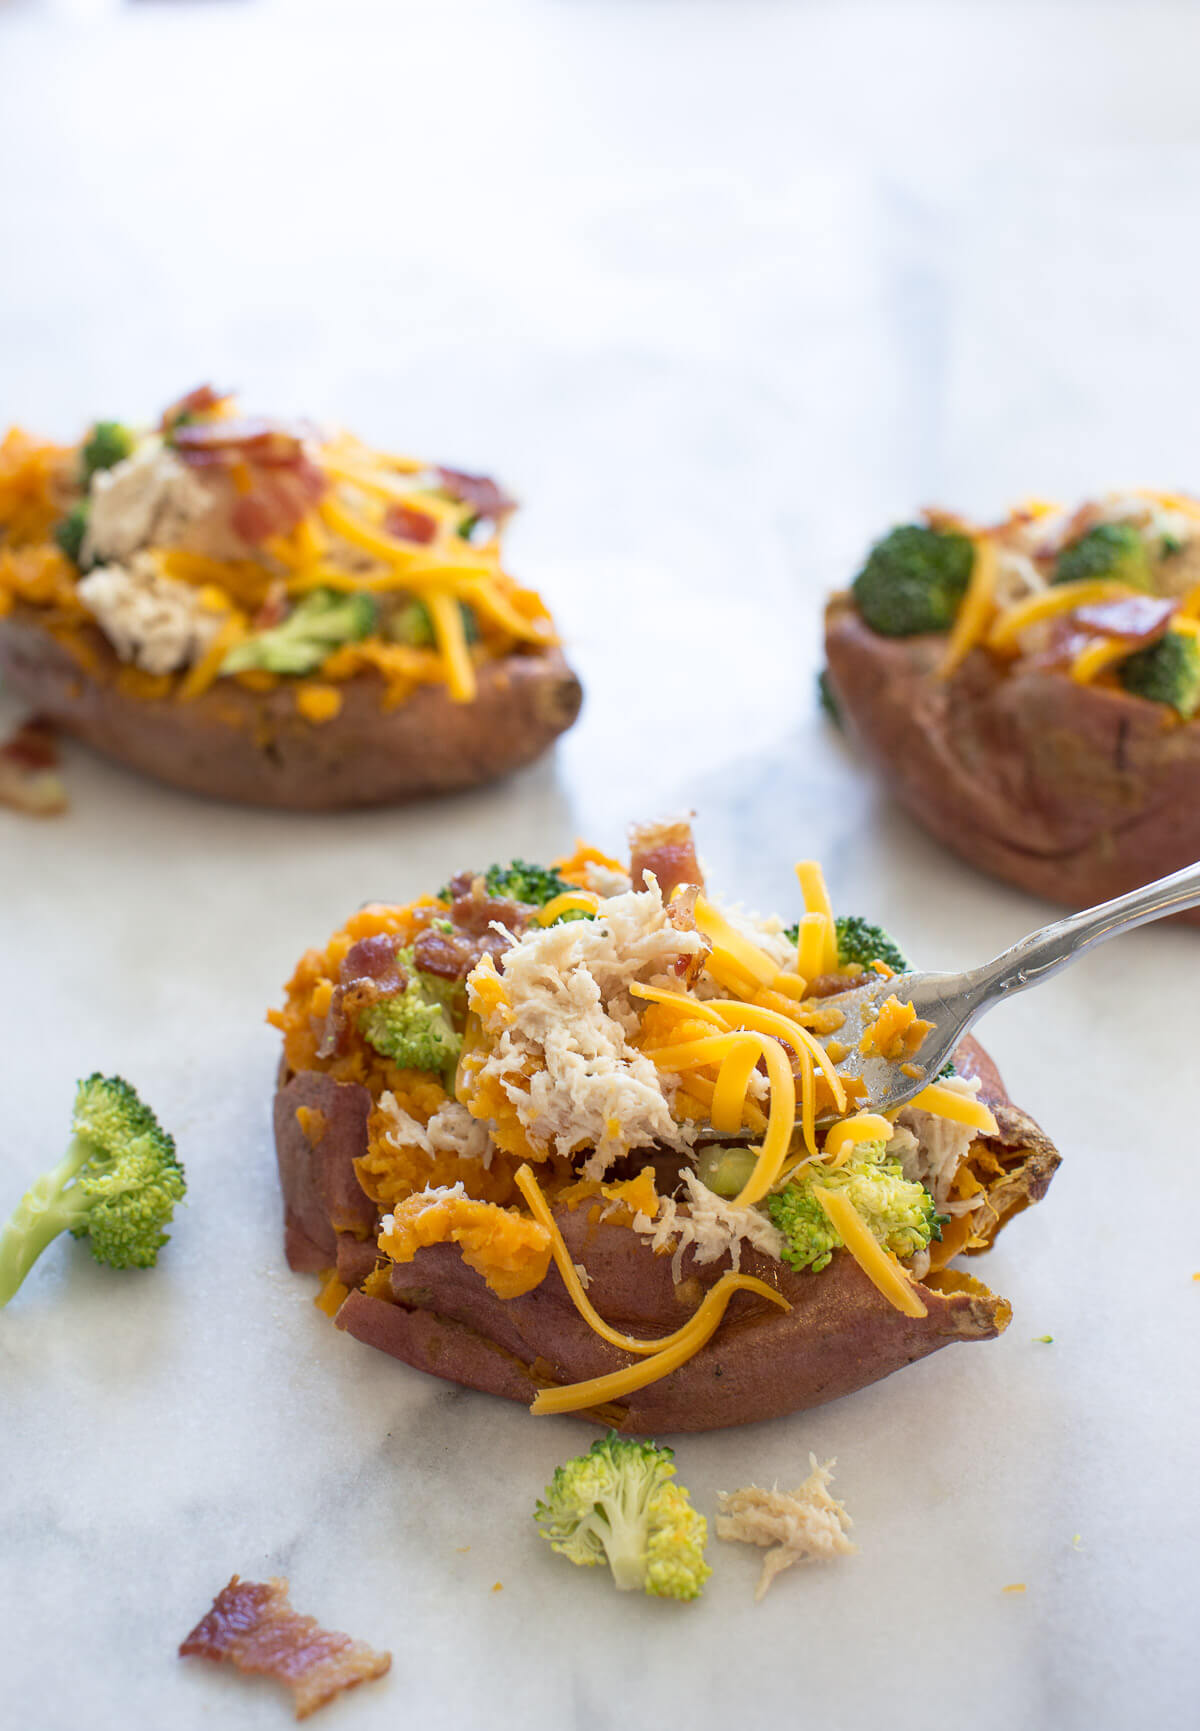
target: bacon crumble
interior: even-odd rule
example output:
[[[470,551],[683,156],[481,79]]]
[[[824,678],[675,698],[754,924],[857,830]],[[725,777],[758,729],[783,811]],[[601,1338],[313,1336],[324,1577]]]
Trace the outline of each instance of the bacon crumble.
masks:
[[[287,1579],[273,1578],[264,1583],[243,1581],[235,1574],[214,1600],[211,1608],[179,1646],[179,1655],[231,1661],[242,1673],[268,1675],[292,1690],[296,1719],[303,1719],[347,1689],[384,1675],[391,1667],[391,1653],[379,1652],[341,1632],[323,1630],[314,1618],[298,1614],[289,1603]]]

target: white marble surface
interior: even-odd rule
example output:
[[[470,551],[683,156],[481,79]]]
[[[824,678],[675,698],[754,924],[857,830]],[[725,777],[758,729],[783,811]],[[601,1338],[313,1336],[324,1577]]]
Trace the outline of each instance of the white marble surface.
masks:
[[[698,1606],[634,1602],[549,1554],[528,1517],[540,1486],[586,1432],[427,1380],[333,1332],[284,1264],[267,1116],[276,1041],[261,1019],[297,954],[368,896],[407,898],[456,865],[563,847],[580,831],[616,846],[625,817],[692,804],[715,883],[761,907],[794,905],[793,858],[821,854],[842,907],[873,912],[931,965],[980,959],[1050,912],[939,857],[816,721],[811,696],[819,600],[876,528],[929,497],[996,509],[1016,493],[1196,478],[1197,10],[1189,6],[657,4],[19,5],[0,7],[0,413],[67,435],[89,414],[147,410],[204,375],[239,384],[253,403],[337,415],[381,438],[500,471],[526,499],[512,558],[555,602],[590,694],[583,721],[552,760],[506,786],[420,810],[321,820],[231,811],[158,790],[71,750],[71,814],[41,828],[0,812],[3,1110],[0,1198],[6,1205],[61,1144],[74,1078],[95,1067],[127,1072],[177,1131],[192,1192],[157,1272],[120,1277],[69,1244],[48,1255],[0,1323],[0,1640],[4,1723],[59,1727],[282,1725],[288,1708],[270,1687],[174,1658],[175,1645],[229,1574],[288,1573],[297,1605],[394,1651],[393,1675],[329,1709],[329,1725],[563,1729],[730,1724],[1122,1730],[1195,1725],[1200,1313],[1196,1216],[1194,933],[1145,930],[1000,1013],[986,1034],[1015,1094],[1059,1140],[1066,1161],[1046,1204],[1006,1233],[986,1272],[1016,1313],[1000,1342],[951,1350],[834,1407],[748,1431],[680,1441],[681,1475],[710,1514],[717,1487],[803,1476],[808,1451],[837,1456],[862,1555],[781,1581],[755,1608],[756,1554],[713,1543],[714,1580]]]

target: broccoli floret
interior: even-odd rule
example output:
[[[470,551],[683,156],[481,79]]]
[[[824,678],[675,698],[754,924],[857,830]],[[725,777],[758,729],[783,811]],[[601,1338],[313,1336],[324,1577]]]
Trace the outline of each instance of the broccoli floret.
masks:
[[[257,668],[282,675],[304,675],[316,670],[335,647],[362,639],[375,629],[378,608],[372,596],[361,592],[342,593],[329,589],[317,589],[308,594],[281,624],[259,632],[236,644],[224,659],[220,671],[224,676]]]
[[[97,471],[110,469],[130,455],[136,445],[136,436],[131,429],[116,421],[97,421],[81,449],[82,482],[86,486]]]
[[[900,1160],[887,1157],[884,1142],[861,1143],[842,1167],[821,1169],[816,1181],[824,1188],[845,1191],[856,1210],[877,1240],[900,1257],[911,1257],[941,1235],[941,1226],[931,1194],[919,1183],[904,1178]],[[843,1241],[812,1192],[813,1179],[804,1177],[767,1198],[768,1216],[784,1236],[783,1260],[796,1270],[823,1270]]]
[[[613,1432],[593,1443],[589,1451],[559,1467],[533,1515],[550,1547],[581,1567],[607,1563],[618,1589],[641,1590],[651,1596],[688,1600],[698,1597],[712,1569],[703,1561],[708,1523],[690,1504],[687,1491],[674,1483],[673,1451],[648,1440],[625,1439]]]
[[[860,916],[838,916],[835,921],[839,967],[844,968],[854,964],[867,968],[876,960],[881,961],[898,973],[908,972],[911,965],[888,934],[881,928],[868,922]],[[784,935],[794,944],[799,941],[799,922],[785,928]]]
[[[845,967],[855,962],[868,969],[873,961],[880,961],[898,973],[908,972],[911,965],[890,936],[878,926],[870,924],[860,916],[840,916],[835,919],[839,967]]]
[[[973,542],[963,534],[907,524],[893,530],[873,547],[852,586],[855,602],[865,622],[879,634],[901,637],[950,628],[968,586],[974,558]]]
[[[819,706],[831,722],[840,729],[843,725],[842,715],[829,680],[828,669],[822,669],[817,676],[817,690]]]
[[[411,946],[398,952],[398,960],[409,976],[405,991],[361,1009],[356,1020],[359,1033],[374,1049],[400,1067],[449,1074],[456,1066],[463,1042],[452,1021],[457,1008],[465,1011],[465,998],[459,983],[439,980],[415,967]]]
[[[1062,549],[1057,556],[1052,581],[1056,583],[1100,579],[1115,579],[1147,591],[1153,587],[1151,568],[1146,546],[1138,530],[1131,523],[1118,522],[1099,524]]]
[[[89,1239],[95,1259],[116,1268],[154,1266],[175,1206],[185,1196],[185,1178],[172,1140],[133,1088],[122,1079],[94,1074],[79,1084],[75,1102],[72,1140],[64,1159],[35,1183],[18,1206],[0,1238],[0,1307],[11,1299],[42,1252],[64,1231]]]
[[[391,615],[387,625],[388,634],[396,641],[415,647],[432,647],[435,643],[435,635],[431,616],[425,603],[414,598]],[[469,644],[475,644],[480,637],[475,611],[468,605],[460,601],[459,608],[465,640]]]
[[[1193,635],[1169,630],[1162,638],[1131,655],[1119,667],[1119,677],[1125,689],[1135,695],[1174,707],[1182,718],[1189,719],[1200,707],[1200,643]]]
[[[88,526],[89,506],[87,500],[79,500],[58,523],[54,530],[54,539],[61,550],[77,567],[81,566],[82,547]]]

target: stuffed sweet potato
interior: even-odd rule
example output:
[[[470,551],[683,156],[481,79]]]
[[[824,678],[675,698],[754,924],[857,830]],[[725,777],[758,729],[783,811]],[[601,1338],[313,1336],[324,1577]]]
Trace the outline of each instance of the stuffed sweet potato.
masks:
[[[1200,504],[1178,495],[1116,495],[1069,515],[1041,505],[1017,512],[999,526],[979,530],[939,512],[893,532],[875,546],[850,591],[833,596],[825,613],[828,679],[838,709],[903,804],[945,845],[980,868],[1037,894],[1077,906],[1101,902],[1195,860],[1200,846]]]
[[[98,422],[79,446],[59,448],[12,431],[0,445],[0,675],[40,713],[114,758],[180,787],[223,798],[268,805],[320,809],[384,803],[471,786],[533,761],[576,717],[582,697],[539,596],[513,582],[500,567],[500,533],[513,504],[491,480],[382,454],[347,436],[238,417],[230,400],[203,389],[172,405],[153,432]]]
[[[290,1266],[324,1276],[321,1304],[346,1332],[432,1374],[551,1411],[580,1412],[633,1433],[719,1428],[815,1405],[870,1383],[952,1341],[989,1338],[1007,1326],[1009,1305],[950,1262],[986,1250],[1005,1221],[1044,1194],[1059,1157],[1034,1123],[1010,1103],[993,1065],[971,1039],[957,1053],[958,1074],[929,1085],[892,1125],[862,1112],[833,1068],[839,992],[900,958],[884,934],[859,919],[834,920],[816,867],[801,874],[808,910],[794,929],[724,911],[706,896],[686,824],[637,830],[629,868],[585,848],[548,870],[519,863],[455,877],[437,895],[404,907],[369,906],[298,966],[275,1022],[285,1037],[274,1119]]]

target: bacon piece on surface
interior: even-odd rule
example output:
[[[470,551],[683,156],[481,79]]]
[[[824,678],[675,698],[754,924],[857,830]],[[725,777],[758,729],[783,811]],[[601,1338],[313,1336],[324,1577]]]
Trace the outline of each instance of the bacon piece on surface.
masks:
[[[696,854],[691,825],[685,818],[630,826],[631,859],[630,874],[634,890],[645,889],[645,871],[651,871],[656,879],[665,901],[680,884],[694,885],[703,890],[704,879]]]
[[[65,786],[58,772],[59,757],[57,735],[51,722],[35,718],[22,724],[0,747],[0,803],[27,815],[40,816],[58,815],[67,809],[68,803]]]
[[[292,1690],[296,1719],[303,1719],[343,1691],[386,1674],[391,1665],[391,1653],[381,1653],[343,1633],[322,1630],[314,1618],[297,1614],[289,1604],[287,1579],[272,1579],[264,1583],[243,1581],[235,1574],[214,1600],[212,1607],[180,1645],[179,1654],[218,1661],[228,1659],[243,1673],[269,1675]]]
[[[435,471],[443,488],[462,503],[472,506],[476,514],[500,523],[517,508],[517,501],[503,491],[495,481],[490,478],[439,467]]]

